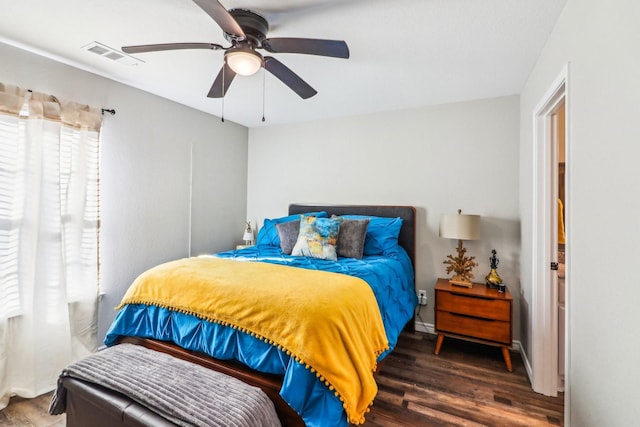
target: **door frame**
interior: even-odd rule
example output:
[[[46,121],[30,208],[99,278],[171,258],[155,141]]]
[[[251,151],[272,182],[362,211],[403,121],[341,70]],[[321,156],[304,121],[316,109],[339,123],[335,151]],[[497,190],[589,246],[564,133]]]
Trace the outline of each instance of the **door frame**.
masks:
[[[557,171],[557,165],[552,165],[557,156],[557,140],[553,135],[553,115],[564,100],[565,106],[565,154],[566,158],[565,181],[566,194],[570,196],[569,125],[570,115],[569,90],[569,63],[549,87],[533,112],[534,152],[534,202],[532,228],[533,233],[532,264],[532,340],[532,386],[535,392],[550,396],[558,396],[558,312],[557,289],[552,287],[550,269],[550,263],[558,260],[552,259],[553,231],[552,227],[556,227],[557,204],[552,198],[553,185],[557,183],[557,178],[553,178],[553,170]],[[569,268],[570,250],[571,203],[565,203],[566,247],[565,255],[567,262],[565,285],[565,422],[568,426],[568,396],[569,392],[570,330],[569,318],[570,278]],[[554,254],[557,258],[557,248]]]

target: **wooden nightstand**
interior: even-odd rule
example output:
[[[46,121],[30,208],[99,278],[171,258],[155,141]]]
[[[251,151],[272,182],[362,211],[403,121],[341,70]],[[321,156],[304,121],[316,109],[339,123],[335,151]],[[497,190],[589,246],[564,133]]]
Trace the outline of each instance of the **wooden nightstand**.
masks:
[[[457,338],[500,347],[508,370],[512,372],[512,366],[509,350],[512,345],[512,297],[508,290],[501,294],[497,289],[488,289],[485,284],[474,283],[472,288],[468,288],[450,285],[447,279],[439,278],[435,287],[435,330],[438,335],[434,354],[439,354],[445,336]]]

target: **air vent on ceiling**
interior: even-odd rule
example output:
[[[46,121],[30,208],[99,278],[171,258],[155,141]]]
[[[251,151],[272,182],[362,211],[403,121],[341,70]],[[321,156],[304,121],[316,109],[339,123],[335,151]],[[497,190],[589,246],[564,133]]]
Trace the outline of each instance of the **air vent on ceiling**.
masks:
[[[93,42],[82,47],[83,49],[101,56],[103,56],[117,62],[121,63],[125,65],[134,66],[144,62],[134,57],[115,49],[98,42]]]

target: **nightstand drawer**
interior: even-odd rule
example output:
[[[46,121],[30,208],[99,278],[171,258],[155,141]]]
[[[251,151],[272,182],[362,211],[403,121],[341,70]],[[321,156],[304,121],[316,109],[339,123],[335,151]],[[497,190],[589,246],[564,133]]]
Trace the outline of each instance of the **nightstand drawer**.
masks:
[[[436,332],[444,332],[497,342],[511,345],[511,338],[510,323],[502,321],[477,318],[438,310],[436,314],[437,318],[437,328]]]
[[[510,300],[491,299],[459,294],[452,292],[437,291],[436,301],[437,303],[436,309],[461,314],[466,314],[482,318],[506,321],[510,321],[511,317]]]

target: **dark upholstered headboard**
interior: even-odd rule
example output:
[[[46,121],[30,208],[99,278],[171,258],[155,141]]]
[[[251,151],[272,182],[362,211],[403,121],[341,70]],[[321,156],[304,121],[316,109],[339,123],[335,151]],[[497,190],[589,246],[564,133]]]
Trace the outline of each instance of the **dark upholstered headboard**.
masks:
[[[416,212],[415,207],[409,206],[364,205],[319,205],[291,204],[289,207],[289,214],[299,214],[317,211],[325,211],[330,215],[343,215],[347,214],[377,216],[382,217],[399,217],[403,219],[398,241],[400,246],[404,248],[408,254],[415,268],[415,262],[416,242],[415,238],[416,232]]]

